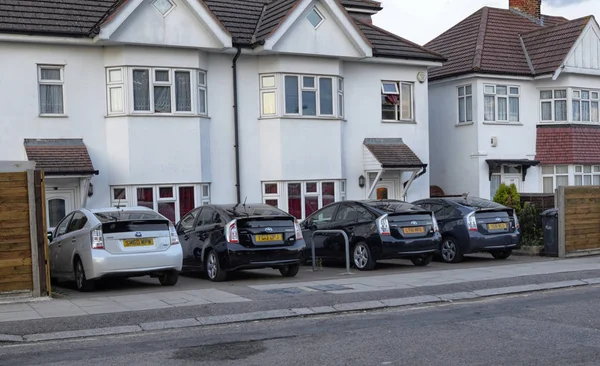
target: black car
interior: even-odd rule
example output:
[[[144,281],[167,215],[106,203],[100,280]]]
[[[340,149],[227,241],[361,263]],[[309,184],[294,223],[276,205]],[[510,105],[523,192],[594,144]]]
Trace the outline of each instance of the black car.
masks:
[[[453,263],[462,261],[464,254],[479,252],[490,252],[495,259],[507,259],[511,254],[513,249],[519,246],[521,238],[519,223],[514,209],[502,205],[489,200],[464,195],[460,197],[439,197],[412,202],[427,210],[433,211],[438,221],[443,239],[438,253],[444,262]]]
[[[183,250],[183,262],[184,270],[202,269],[206,271],[210,281],[222,281],[226,279],[227,273],[235,270],[269,268],[278,269],[283,276],[292,277],[297,274],[306,246],[298,223],[294,217],[274,207],[264,204],[232,204],[228,205],[204,205],[193,210],[183,217],[176,227]]]
[[[429,264],[435,251],[439,247],[441,239],[435,217],[431,212],[409,203],[396,200],[379,200],[377,201],[349,201],[334,203],[323,208],[310,215],[301,225],[307,245],[307,258],[312,258],[312,245],[315,246],[316,257],[326,260],[345,260],[345,241],[342,234],[335,234],[317,233],[313,238],[313,234],[319,230],[343,230],[349,238],[350,254],[354,266],[360,270],[373,270],[378,260],[409,258],[416,266],[425,266]]]

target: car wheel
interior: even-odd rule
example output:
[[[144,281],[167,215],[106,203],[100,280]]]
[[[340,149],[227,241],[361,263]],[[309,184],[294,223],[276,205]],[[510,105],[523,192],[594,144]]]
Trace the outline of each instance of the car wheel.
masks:
[[[284,277],[295,277],[298,273],[300,268],[300,264],[293,264],[295,265],[291,265],[284,267],[279,268],[280,274]]]
[[[205,269],[209,279],[214,282],[221,282],[225,280],[227,276],[227,272],[221,269],[217,254],[214,250],[210,250],[206,256],[205,261]]]
[[[375,268],[376,262],[373,257],[369,248],[365,243],[358,243],[353,250],[353,262],[357,269],[361,270],[372,270]]]
[[[161,285],[166,286],[174,286],[178,283],[179,273],[175,271],[167,271],[162,273],[161,273],[158,278]]]
[[[495,251],[491,252],[491,253],[493,257],[494,258],[498,260],[504,260],[510,257],[512,253],[512,249],[506,249],[508,250],[499,251]]]
[[[421,266],[423,267],[428,265],[431,261],[433,257],[433,254],[431,254],[424,256],[414,257],[410,258],[412,262],[415,266]]]
[[[443,261],[447,263],[457,263],[463,261],[463,256],[457,243],[453,238],[448,237],[443,239],[441,246],[441,256]]]
[[[95,287],[95,282],[87,279],[85,273],[83,265],[79,258],[75,260],[74,271],[76,284],[78,291],[82,292],[86,292],[93,291]]]

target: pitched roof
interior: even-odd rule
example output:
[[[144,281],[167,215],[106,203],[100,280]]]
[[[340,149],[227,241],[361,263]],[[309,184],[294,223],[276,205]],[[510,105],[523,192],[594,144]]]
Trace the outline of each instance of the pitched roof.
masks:
[[[483,73],[530,76],[551,72],[558,68],[568,52],[583,30],[582,19],[570,21],[562,17],[542,16],[542,21],[538,21],[515,10],[484,7],[425,45],[425,47],[446,57],[448,61],[441,67],[431,69],[429,73],[430,81],[474,72]],[[530,66],[529,60],[531,60],[534,71]]]
[[[540,125],[537,127],[536,150],[536,160],[538,160],[543,164],[551,165],[562,164],[600,164],[600,126],[588,125],[562,125]]]
[[[100,25],[119,10],[127,0],[1,0],[0,5],[0,33],[11,33],[45,35],[57,35],[75,37],[92,37],[98,33]],[[233,37],[234,44],[247,47],[256,45],[273,33],[282,22],[300,2],[300,0],[196,0],[202,1]],[[442,58],[422,47],[374,26],[355,20],[359,27],[373,46],[375,56],[384,57],[434,60],[442,62]],[[377,11],[382,9],[380,2],[371,0],[334,0],[346,7],[366,9]]]
[[[401,138],[366,138],[363,143],[364,145],[379,162],[384,168],[422,167],[424,164],[412,150],[412,149],[405,144]]]
[[[36,168],[41,169],[48,175],[96,174],[99,173],[95,170],[87,149],[82,139],[25,139],[24,144],[28,160],[36,162]]]

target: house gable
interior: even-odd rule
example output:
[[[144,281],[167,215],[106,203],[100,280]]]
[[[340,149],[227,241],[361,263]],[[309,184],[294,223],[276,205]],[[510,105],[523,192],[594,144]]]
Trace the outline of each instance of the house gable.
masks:
[[[594,18],[591,18],[587,25],[581,34],[579,38],[575,43],[567,56],[563,64],[564,68],[563,72],[569,72],[587,74],[600,75],[600,28]]]
[[[157,1],[159,2],[134,0],[127,3],[113,17],[103,24],[98,39],[111,43],[115,43],[188,47],[211,49],[219,49],[231,47],[231,37],[210,12],[201,2],[192,0],[183,0]],[[158,2],[164,4],[163,8],[157,6]]]
[[[372,57],[372,46],[353,21],[343,7],[335,0],[302,0],[288,13],[286,18],[266,37],[264,49],[268,51],[274,51],[283,53],[302,54],[357,58]],[[322,19],[316,26],[309,20],[312,15],[315,8]]]

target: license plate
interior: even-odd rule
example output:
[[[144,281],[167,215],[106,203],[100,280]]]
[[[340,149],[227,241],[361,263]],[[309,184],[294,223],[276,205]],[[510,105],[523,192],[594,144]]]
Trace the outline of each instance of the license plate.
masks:
[[[148,238],[146,239],[138,239],[124,240],[124,247],[134,247],[153,246],[154,242],[152,238]]]
[[[502,230],[507,229],[507,224],[505,223],[500,223],[496,224],[488,224],[488,229],[491,230]]]
[[[281,234],[270,234],[266,235],[256,235],[256,242],[263,242],[282,241],[283,239],[283,235]]]
[[[405,234],[418,234],[426,232],[424,227],[405,227],[407,228],[403,228],[404,235]]]

